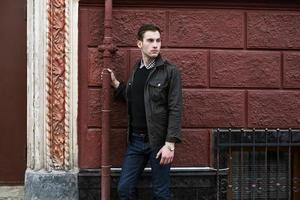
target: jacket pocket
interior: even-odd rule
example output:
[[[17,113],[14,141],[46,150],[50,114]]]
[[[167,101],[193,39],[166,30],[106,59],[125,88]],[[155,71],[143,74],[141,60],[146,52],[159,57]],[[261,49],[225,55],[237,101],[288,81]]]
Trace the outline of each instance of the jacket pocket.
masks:
[[[150,99],[154,101],[163,101],[166,94],[166,89],[167,85],[162,81],[158,80],[152,80],[150,81],[149,82],[149,88],[150,92],[149,90]]]

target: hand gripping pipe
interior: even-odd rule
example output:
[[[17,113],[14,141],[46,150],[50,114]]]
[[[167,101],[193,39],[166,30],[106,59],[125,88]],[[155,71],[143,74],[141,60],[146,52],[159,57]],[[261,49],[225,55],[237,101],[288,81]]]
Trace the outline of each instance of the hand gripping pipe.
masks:
[[[111,97],[111,80],[109,72],[105,69],[103,73],[102,96],[102,100],[103,104],[102,109],[102,127],[101,150],[101,200],[109,200],[110,198],[111,171],[110,156],[109,148],[110,146],[110,115],[111,109],[110,111]],[[113,50],[112,37],[112,0],[105,0],[105,8],[104,31],[104,36],[103,45],[99,46],[99,50],[103,53],[103,64],[104,68],[111,68],[112,64],[112,54]]]

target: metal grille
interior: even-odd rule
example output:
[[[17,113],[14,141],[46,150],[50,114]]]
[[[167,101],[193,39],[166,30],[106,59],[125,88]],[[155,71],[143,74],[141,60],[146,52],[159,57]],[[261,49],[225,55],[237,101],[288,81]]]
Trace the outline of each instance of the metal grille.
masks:
[[[299,183],[300,159],[299,146],[300,148],[300,130],[286,129],[251,129],[216,129],[214,132],[215,164],[217,171],[217,199],[250,200],[256,199],[259,200],[285,200],[289,199],[293,200],[300,199]]]

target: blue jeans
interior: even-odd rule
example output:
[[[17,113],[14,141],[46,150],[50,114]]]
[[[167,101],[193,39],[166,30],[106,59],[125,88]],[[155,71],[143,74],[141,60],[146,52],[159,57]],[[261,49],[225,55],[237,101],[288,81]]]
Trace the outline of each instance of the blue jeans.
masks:
[[[150,162],[152,179],[152,186],[155,200],[171,200],[169,187],[170,185],[170,168],[171,164],[165,165],[160,165],[160,157],[156,160],[156,155],[160,148],[152,149],[149,143],[145,142],[143,137],[132,133],[131,142],[128,146],[123,163],[122,170],[118,187],[118,192],[120,200],[136,200],[137,198],[136,188],[139,178],[148,162]]]

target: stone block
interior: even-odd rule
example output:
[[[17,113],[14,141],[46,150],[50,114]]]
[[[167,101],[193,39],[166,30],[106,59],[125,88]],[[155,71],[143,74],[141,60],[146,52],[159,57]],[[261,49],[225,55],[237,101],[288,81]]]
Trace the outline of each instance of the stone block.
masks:
[[[183,91],[184,101],[183,123],[183,127],[195,127],[201,128],[208,127],[212,128],[227,127],[245,127],[245,95],[243,91],[235,90],[207,90],[187,89]]]
[[[91,127],[101,127],[101,110],[102,106],[101,97],[101,90],[99,89],[89,89],[88,92],[88,126]]]
[[[131,49],[130,52],[130,65],[129,63],[130,67],[130,73],[132,70],[134,65],[142,58],[141,51],[137,48],[135,49]]]
[[[42,171],[37,171],[27,170],[25,177],[25,200],[67,200],[65,199],[72,200],[78,200],[78,171],[70,171],[66,172],[62,171],[54,171],[50,172]]]
[[[300,52],[286,52],[284,53],[283,68],[283,86],[286,88],[300,88]]]
[[[91,86],[102,86],[101,74],[104,68],[103,63],[103,52],[99,52],[97,48],[89,48],[88,51],[88,85]],[[122,80],[126,80],[127,78],[128,61],[128,54],[126,50],[117,50],[112,56],[112,67],[110,67],[115,73],[117,79]]]
[[[101,127],[102,113],[101,111],[102,107],[102,94],[101,89],[94,89],[90,88],[88,91],[88,126],[91,127]],[[111,123],[112,127],[127,127],[127,108],[126,103],[122,101],[118,101],[114,99],[114,98],[112,93],[111,100]]]
[[[186,167],[190,167],[209,166],[210,156],[210,134],[209,130],[201,129],[183,129],[182,132],[183,140],[181,144],[177,144],[176,147],[174,160],[173,165],[178,167],[181,166]]]
[[[3,200],[24,200],[24,187],[23,185],[21,186],[0,186],[0,199]]]
[[[170,20],[169,33],[169,41],[168,46],[183,47],[209,47],[218,48],[216,47],[225,48],[242,48],[244,45],[244,39],[243,34],[244,30],[244,16],[243,12],[237,11],[225,11],[220,10],[198,11],[188,11],[174,11],[170,12],[169,16]]]
[[[99,169],[101,166],[101,141],[102,133],[101,129],[89,128],[87,134],[82,137],[82,143],[80,151],[81,152],[80,161],[80,168]],[[121,167],[125,152],[127,143],[127,129],[111,129],[110,142],[110,155],[111,163],[112,167]]]
[[[208,65],[208,58],[207,51],[203,50],[192,50],[188,49],[184,50],[162,49],[161,52],[162,57],[167,60],[171,63],[176,65],[181,72],[182,86],[185,87],[208,87],[208,71],[207,73],[208,68],[207,63]],[[141,57],[141,53],[139,49],[134,49],[130,51],[130,69]]]
[[[180,50],[162,49],[162,54],[163,58],[169,60],[171,63],[176,65],[179,69],[181,73],[182,85],[184,87],[208,87],[208,71],[207,73],[208,67],[208,52],[204,50],[194,50],[188,49]]]
[[[248,96],[248,121],[249,127],[262,128],[300,128],[300,91],[249,91]]]
[[[166,40],[166,25],[167,27],[166,18],[166,12],[162,10],[156,9],[148,9],[144,10],[138,9],[132,9],[128,10],[120,9],[121,10],[115,9],[113,12],[113,32],[114,44],[117,44],[119,46],[132,46],[136,47],[137,43],[137,33],[140,26],[145,23],[152,23],[158,25],[161,30],[161,35],[162,41]]]
[[[280,52],[239,51],[211,51],[210,61],[211,65],[211,87],[248,87],[275,88],[279,88],[281,84],[281,59]]]
[[[91,128],[87,130],[86,134],[81,136],[81,141],[80,149],[79,154],[80,152],[79,159],[79,166],[80,168],[84,168],[95,169],[95,168],[99,169],[101,166],[101,131],[102,130],[93,128],[92,130]]]
[[[251,12],[247,13],[247,48],[253,48],[288,49],[300,49],[300,14],[298,13],[278,11],[278,12],[265,12]]]
[[[123,129],[113,129],[110,138],[110,149],[111,159],[111,163],[113,167],[121,167],[125,153],[127,145],[127,128]]]
[[[88,22],[87,20],[88,26],[88,34],[89,32],[88,39],[88,46],[93,46],[95,47],[103,43],[104,29],[104,10],[103,8],[99,8],[95,7],[93,8],[89,8],[88,11]]]

